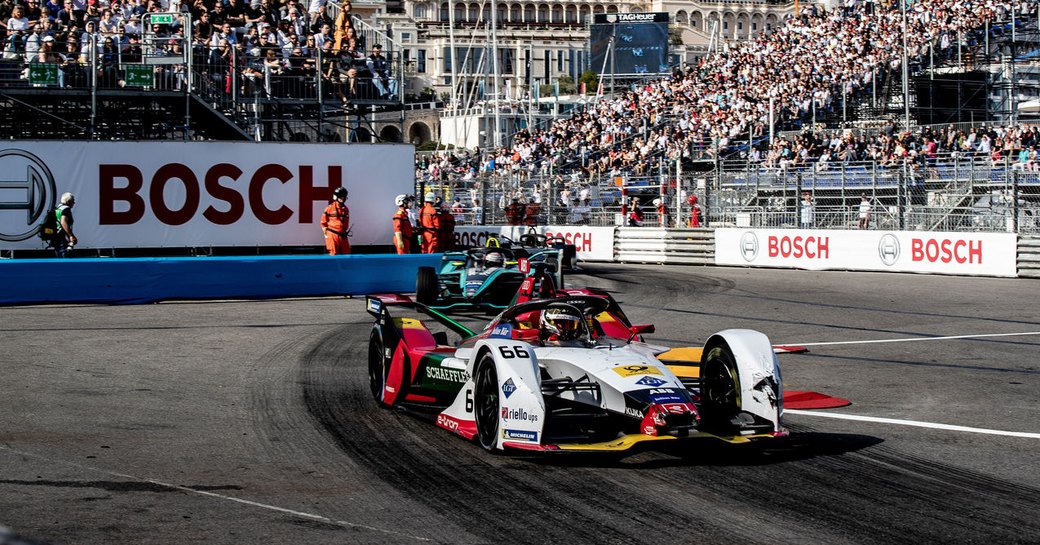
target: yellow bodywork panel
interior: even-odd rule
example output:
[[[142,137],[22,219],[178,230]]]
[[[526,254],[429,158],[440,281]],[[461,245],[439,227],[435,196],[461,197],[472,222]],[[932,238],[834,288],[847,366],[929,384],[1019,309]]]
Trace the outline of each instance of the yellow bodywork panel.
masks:
[[[609,441],[605,442],[585,444],[567,444],[559,445],[560,450],[581,451],[608,451],[615,450],[617,451],[626,450],[638,443],[649,441],[673,440],[677,437],[668,436],[628,435],[622,437]]]
[[[661,441],[681,439],[717,439],[732,444],[746,444],[755,440],[774,439],[773,435],[765,434],[759,434],[744,436],[722,436],[704,432],[693,431],[687,437],[678,437],[666,435],[662,436],[653,436],[638,434],[626,435],[610,441],[585,444],[561,444],[556,446],[562,451],[622,451],[627,450],[637,444],[652,441]]]
[[[675,348],[661,354],[657,355],[657,359],[666,365],[676,376],[681,377],[699,378],[699,365],[703,349],[698,347],[684,347],[680,348]]]
[[[682,347],[672,349],[657,356],[657,358],[663,362],[690,362],[686,365],[695,365],[700,363],[703,349],[698,347]]]
[[[393,318],[394,324],[400,329],[423,329],[424,327],[421,321],[416,319],[408,318]]]

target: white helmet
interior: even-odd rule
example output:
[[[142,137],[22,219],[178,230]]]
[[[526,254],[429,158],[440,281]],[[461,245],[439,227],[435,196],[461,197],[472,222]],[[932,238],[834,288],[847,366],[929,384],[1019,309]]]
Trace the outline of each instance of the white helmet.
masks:
[[[427,202],[431,203],[435,202],[436,198],[435,194],[432,192],[427,192],[424,197],[424,202]]]
[[[580,336],[583,317],[577,309],[569,305],[561,305],[559,306],[548,306],[542,313],[540,319],[540,327],[543,334],[556,336],[557,340],[564,341],[568,341],[576,339]]]
[[[485,267],[498,267],[496,268],[504,267],[505,263],[505,259],[504,255],[500,252],[494,251],[486,254],[484,258],[484,263]]]
[[[396,196],[395,201],[395,205],[397,206],[401,206],[405,204],[407,200],[407,199],[406,195],[402,194],[400,194]]]

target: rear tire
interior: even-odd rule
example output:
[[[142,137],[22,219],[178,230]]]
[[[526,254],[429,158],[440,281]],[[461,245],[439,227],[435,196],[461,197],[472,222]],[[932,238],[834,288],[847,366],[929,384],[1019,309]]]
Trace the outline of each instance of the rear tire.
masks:
[[[701,383],[700,392],[701,400],[700,413],[702,424],[711,430],[730,431],[735,427],[736,418],[741,412],[741,389],[736,359],[727,343],[721,342],[707,347],[701,365]]]
[[[496,367],[493,358],[489,353],[485,353],[479,361],[476,370],[474,378],[475,385],[474,392],[474,414],[477,430],[477,436],[480,446],[488,451],[492,451],[496,448],[499,433],[500,411],[499,387]]]
[[[419,267],[417,275],[416,301],[425,305],[432,305],[436,300],[439,288],[436,270],[432,267]]]
[[[383,401],[383,395],[385,390],[387,371],[382,340],[378,332],[373,331],[370,338],[369,349],[369,361],[368,365],[369,369],[370,388],[374,399],[381,407],[390,407]]]

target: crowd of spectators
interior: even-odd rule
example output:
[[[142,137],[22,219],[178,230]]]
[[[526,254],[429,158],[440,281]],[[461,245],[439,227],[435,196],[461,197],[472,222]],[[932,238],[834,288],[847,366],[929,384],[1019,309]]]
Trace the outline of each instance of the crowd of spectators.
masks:
[[[822,131],[816,132],[806,131],[791,137],[781,136],[763,151],[753,148],[748,158],[751,164],[783,171],[795,168],[811,167],[818,171],[836,168],[842,164],[871,163],[881,168],[899,167],[906,162],[913,164],[927,164],[941,158],[953,160],[968,158],[988,159],[992,165],[1002,165],[1009,160],[1017,168],[1033,171],[1037,168],[1037,148],[1040,144],[1040,130],[1036,126],[1018,125],[987,125],[965,128],[954,125],[942,127],[920,127],[912,131],[897,131],[894,123],[890,122],[879,131],[866,135],[849,130]]]
[[[770,116],[793,126],[841,108],[843,97],[861,94],[902,63],[904,34],[910,63],[922,62],[924,58],[950,56],[958,43],[981,42],[978,35],[986,21],[1008,21],[1013,10],[1023,17],[1037,14],[1038,0],[918,0],[908,3],[905,34],[898,0],[845,0],[832,10],[813,3],[772,31],[672,72],[671,76],[643,84],[613,98],[602,100],[546,128],[518,133],[511,148],[495,152],[484,168],[503,173],[524,174],[581,170],[586,177],[624,173],[637,176],[657,173],[661,162],[701,153],[708,155],[733,149],[751,139],[758,143],[769,133]],[[910,155],[919,139],[934,137],[922,134],[916,137],[891,131],[875,140],[822,146],[815,135],[760,145],[751,154],[770,164],[825,157],[824,165],[843,155],[887,161]]]
[[[17,0],[0,2],[0,53],[8,61],[61,63],[61,85],[73,86],[85,81],[87,67],[96,66],[101,77],[114,81],[118,77],[120,64],[142,63],[142,56],[184,57],[184,47],[191,47],[194,65],[208,71],[216,88],[231,92],[232,75],[243,76],[235,89],[246,94],[261,90],[274,94],[271,81],[298,79],[313,82],[319,70],[328,83],[328,91],[346,102],[357,96],[359,80],[371,81],[379,93],[371,98],[393,98],[397,85],[377,44],[367,50],[362,36],[353,25],[350,0],[340,0],[336,17],[331,16],[325,0],[68,0]],[[189,30],[182,17],[175,17],[172,24],[153,24],[149,32],[142,26],[150,23],[147,14],[159,13],[190,13],[192,39],[184,35]],[[173,69],[159,67],[155,70],[174,75],[183,82],[183,65]],[[307,91],[301,88],[286,90],[286,94]]]

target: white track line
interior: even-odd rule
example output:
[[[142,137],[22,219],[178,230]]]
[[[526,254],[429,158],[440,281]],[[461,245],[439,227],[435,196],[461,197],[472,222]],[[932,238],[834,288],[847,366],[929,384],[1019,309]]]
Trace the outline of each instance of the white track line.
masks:
[[[908,342],[930,341],[998,337],[1027,336],[1040,335],[1040,332],[1021,332],[1019,333],[1006,333],[984,334],[928,337],[901,338],[852,341],[821,342],[811,343],[795,342],[785,343],[781,343],[782,346],[816,346],[839,345],[870,344],[885,343]]]
[[[936,423],[865,416],[839,413],[829,413],[807,410],[786,409],[783,414],[792,414],[858,421],[862,421],[898,425],[964,432],[1013,437],[1040,439],[1040,433],[1019,432],[969,427]]]
[[[333,519],[323,516],[229,496],[146,478],[106,470],[73,462],[50,458],[0,445],[1,450],[22,456],[77,468],[116,477],[155,485],[192,494],[214,498],[300,517],[348,528],[364,529],[389,535],[419,541],[430,541],[430,539],[385,529],[347,521]]]

